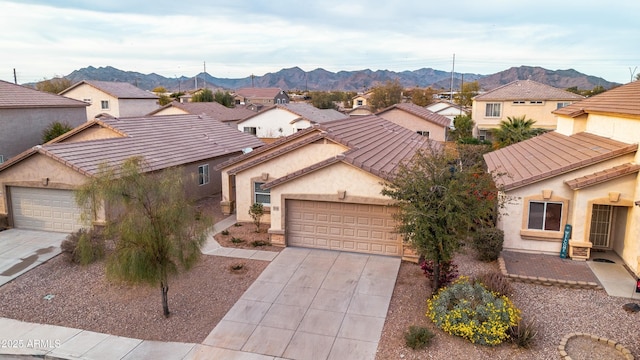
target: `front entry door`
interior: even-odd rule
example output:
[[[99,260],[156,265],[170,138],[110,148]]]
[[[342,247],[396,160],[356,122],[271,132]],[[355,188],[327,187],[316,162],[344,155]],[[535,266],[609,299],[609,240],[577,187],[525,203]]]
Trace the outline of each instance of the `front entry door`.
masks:
[[[611,227],[613,216],[613,206],[607,205],[594,204],[592,209],[590,229],[589,239],[592,244],[592,247],[596,249],[611,249]]]

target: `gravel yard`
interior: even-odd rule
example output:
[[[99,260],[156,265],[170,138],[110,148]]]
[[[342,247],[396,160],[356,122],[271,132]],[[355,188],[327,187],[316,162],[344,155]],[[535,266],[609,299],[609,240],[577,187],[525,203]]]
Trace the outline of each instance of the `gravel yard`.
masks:
[[[511,298],[516,306],[521,309],[524,317],[535,317],[538,331],[538,335],[532,349],[517,349],[507,342],[495,347],[475,345],[463,339],[449,335],[434,326],[426,316],[426,301],[431,292],[428,282],[417,265],[403,261],[400,271],[378,349],[377,359],[559,359],[559,354],[557,348],[562,338],[569,333],[582,332],[608,338],[623,344],[636,358],[640,357],[640,313],[626,313],[621,306],[634,300],[608,296],[604,290],[579,290],[512,282],[513,292]],[[426,326],[436,335],[430,346],[423,350],[415,351],[405,346],[403,334],[412,325]],[[471,275],[487,271],[498,271],[497,263],[482,263],[475,260],[471,250],[466,254],[458,254],[454,260],[461,275]],[[579,346],[572,346],[569,354],[574,359],[586,359],[594,353],[593,344],[580,341]],[[597,348],[604,353],[611,354],[608,349]]]

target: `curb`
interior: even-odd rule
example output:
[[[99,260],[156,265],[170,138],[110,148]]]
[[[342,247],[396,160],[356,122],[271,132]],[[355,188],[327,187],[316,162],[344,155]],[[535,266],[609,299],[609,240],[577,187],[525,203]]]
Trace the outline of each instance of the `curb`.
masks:
[[[575,281],[546,278],[513,274],[508,273],[505,262],[501,255],[498,260],[499,269],[504,276],[513,280],[514,281],[538,285],[551,286],[557,286],[567,288],[579,289],[602,290],[602,286],[595,282]]]
[[[578,333],[571,333],[563,337],[557,349],[558,349],[561,359],[568,360],[572,360],[572,358],[567,354],[566,349],[566,345],[568,341],[572,338],[577,337],[583,337],[588,338],[595,342],[599,342],[608,346],[614,349],[620,353],[627,360],[634,360],[634,356],[632,355],[630,351],[621,344],[613,340],[608,339],[603,337],[600,337],[586,333],[576,332]]]

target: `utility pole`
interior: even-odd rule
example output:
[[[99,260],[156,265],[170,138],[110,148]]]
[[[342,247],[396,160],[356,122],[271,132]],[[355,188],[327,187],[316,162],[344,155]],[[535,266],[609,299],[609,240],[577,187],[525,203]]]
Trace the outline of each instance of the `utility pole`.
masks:
[[[251,74],[251,86],[253,89],[254,85],[254,74]]]
[[[17,69],[13,68],[14,82],[17,86],[17,79],[16,70]]]
[[[455,52],[453,55],[452,70],[451,74],[450,91],[450,102],[453,103],[453,84],[454,80],[455,62]]]

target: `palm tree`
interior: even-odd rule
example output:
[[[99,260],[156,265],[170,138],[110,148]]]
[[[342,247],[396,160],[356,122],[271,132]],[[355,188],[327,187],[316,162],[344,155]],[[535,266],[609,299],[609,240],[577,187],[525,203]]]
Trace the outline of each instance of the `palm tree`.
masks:
[[[493,130],[492,134],[494,139],[494,147],[499,148],[505,147],[536,136],[546,131],[545,130],[533,128],[535,121],[531,119],[526,119],[526,114],[519,117],[507,117],[507,121],[501,121],[498,129]]]

